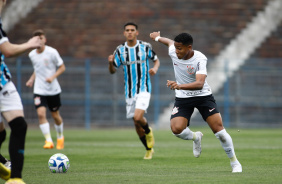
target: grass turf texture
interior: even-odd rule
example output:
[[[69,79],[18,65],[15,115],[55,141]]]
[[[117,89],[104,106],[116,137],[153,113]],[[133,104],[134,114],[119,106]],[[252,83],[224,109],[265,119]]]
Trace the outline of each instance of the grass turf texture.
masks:
[[[44,184],[57,183],[80,184],[122,184],[124,183],[145,184],[196,183],[227,183],[231,184],[246,183],[280,183],[282,179],[282,129],[241,129],[239,133],[236,129],[227,129],[233,140],[235,147],[236,154],[243,167],[243,173],[231,173],[231,168],[227,157],[219,142],[212,133],[209,128],[199,128],[191,127],[194,131],[199,130],[203,132],[202,151],[200,158],[194,158],[192,151],[192,141],[185,141],[173,136],[169,130],[162,130],[154,131],[156,143],[154,148],[155,152],[152,160],[143,160],[145,150],[140,142],[134,129],[112,129],[90,130],[92,131],[67,129],[64,131],[65,137],[65,150],[44,150],[42,147],[44,142],[43,137],[39,129],[29,129],[27,134],[23,178],[26,183],[31,184]],[[48,160],[54,154],[60,152],[68,156],[70,163],[70,168],[66,174],[54,174],[49,171],[48,166]],[[7,145],[7,139],[2,146],[2,155],[8,156]],[[56,134],[52,130],[53,140]],[[0,183],[4,182],[0,178]]]

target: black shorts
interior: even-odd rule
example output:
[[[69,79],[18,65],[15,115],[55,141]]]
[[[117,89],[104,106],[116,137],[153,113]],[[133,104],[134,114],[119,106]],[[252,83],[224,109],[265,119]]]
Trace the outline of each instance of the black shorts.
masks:
[[[58,111],[61,105],[60,94],[55,95],[51,96],[44,96],[36,94],[34,94],[34,104],[36,109],[42,106],[48,107],[51,112],[53,112]]]
[[[207,96],[196,97],[186,98],[176,98],[175,100],[174,107],[171,114],[171,119],[177,117],[185,117],[188,121],[188,125],[189,127],[191,115],[194,111],[194,108],[197,108],[202,116],[202,117],[206,122],[206,119],[210,116],[214,114],[219,113],[216,102],[212,94]]]

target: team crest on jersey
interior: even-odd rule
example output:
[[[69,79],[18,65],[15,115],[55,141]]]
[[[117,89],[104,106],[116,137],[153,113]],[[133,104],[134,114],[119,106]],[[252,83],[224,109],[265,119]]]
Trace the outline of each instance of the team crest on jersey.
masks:
[[[34,103],[35,105],[39,105],[41,102],[40,97],[35,97],[34,99]]]
[[[141,60],[143,58],[141,57],[145,54],[144,53],[140,51],[137,53]]]
[[[120,55],[124,58],[128,57],[127,56],[127,52],[125,51]]]
[[[189,74],[194,74],[195,73],[195,69],[192,65],[188,65],[187,68],[188,75]]]
[[[48,59],[44,59],[44,65],[47,66],[48,66],[49,62],[48,64]]]
[[[180,107],[174,107],[172,111],[171,115],[174,115],[178,113],[178,108]]]

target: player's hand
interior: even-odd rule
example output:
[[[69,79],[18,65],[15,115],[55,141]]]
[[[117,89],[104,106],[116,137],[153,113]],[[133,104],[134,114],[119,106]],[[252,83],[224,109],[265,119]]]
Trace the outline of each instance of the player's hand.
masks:
[[[51,82],[55,79],[52,77],[48,77],[50,78],[46,78],[46,82],[51,83],[53,83]]]
[[[35,36],[30,39],[29,40],[27,43],[29,44],[32,49],[34,49],[39,48],[43,46],[43,42],[41,40],[39,36]]]
[[[32,87],[33,85],[33,80],[28,80],[26,83],[27,88],[28,87]]]
[[[174,89],[179,90],[180,89],[179,85],[176,83],[178,82],[167,80],[167,87],[168,87],[172,90],[176,90]]]
[[[155,68],[151,68],[149,71],[149,74],[153,76],[154,75],[158,72],[157,71]]]
[[[114,61],[114,55],[109,55],[108,57],[108,61],[109,63],[113,63]]]
[[[155,41],[155,38],[158,36],[160,36],[160,31],[156,32],[154,32],[150,33],[150,38]]]

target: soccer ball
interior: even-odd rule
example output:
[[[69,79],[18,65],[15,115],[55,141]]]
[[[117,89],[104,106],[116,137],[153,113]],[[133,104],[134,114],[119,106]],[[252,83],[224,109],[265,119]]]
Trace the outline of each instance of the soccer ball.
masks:
[[[53,155],[52,155],[49,160],[48,162],[48,166],[51,172],[54,173],[66,173],[70,166],[70,164],[69,160],[67,156],[61,153],[57,153]]]

